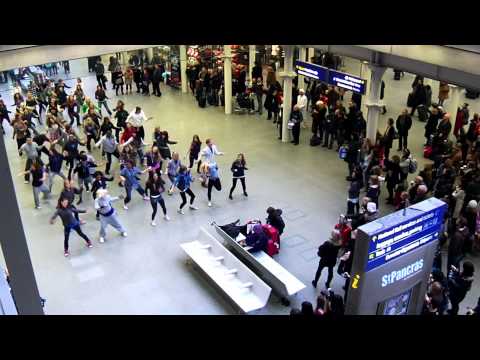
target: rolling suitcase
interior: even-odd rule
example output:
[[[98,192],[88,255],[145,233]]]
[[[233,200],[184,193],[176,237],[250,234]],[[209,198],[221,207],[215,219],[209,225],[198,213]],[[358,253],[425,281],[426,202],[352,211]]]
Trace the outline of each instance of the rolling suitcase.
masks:
[[[207,100],[205,95],[203,95],[199,98],[199,102],[198,100],[199,107],[204,108],[206,107],[206,104]]]
[[[427,106],[421,105],[420,104],[417,108],[419,119],[420,121],[425,122],[427,121],[428,117],[428,111],[426,107]]]

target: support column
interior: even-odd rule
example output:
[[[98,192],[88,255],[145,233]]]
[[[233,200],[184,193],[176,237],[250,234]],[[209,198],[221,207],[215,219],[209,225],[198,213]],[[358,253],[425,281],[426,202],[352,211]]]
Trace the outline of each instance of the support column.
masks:
[[[254,45],[249,45],[249,83],[251,87],[253,85],[252,72],[253,68],[255,64],[256,56],[256,46]]]
[[[147,59],[148,63],[151,63],[154,54],[153,53],[153,48],[148,48],[147,50],[146,48]]]
[[[292,81],[296,74],[293,70],[293,47],[290,45],[285,45],[284,48],[285,57],[284,62],[284,71],[279,74],[280,77],[283,78],[283,101],[282,132],[282,142],[288,142],[289,137],[289,133],[287,124],[291,113],[292,107]]]
[[[0,169],[2,176],[0,176],[0,189],[2,189],[2,204],[0,207],[0,218],[2,222],[2,232],[0,239],[2,250],[11,280],[10,286],[14,295],[19,315],[42,315],[44,314],[31,261],[16,197],[3,135],[0,138]]]
[[[300,47],[299,50],[299,60],[301,61],[305,61],[306,59],[307,49],[304,47]],[[300,75],[298,75],[298,89],[305,89],[305,80],[304,76]]]
[[[456,119],[457,110],[460,105],[460,95],[462,88],[459,87],[454,85],[449,84],[450,90],[449,94],[449,98],[445,101],[445,105],[444,107],[446,110],[450,115],[450,120],[452,124],[452,127],[455,123]]]
[[[367,61],[363,61],[361,62],[360,71],[360,77],[367,80],[368,83],[371,78],[372,74],[371,75],[371,70],[369,65]],[[364,96],[363,94],[360,111],[361,110],[363,114],[367,114],[367,103],[369,99],[370,91],[370,84],[369,86],[367,82],[367,87],[365,95]]]
[[[232,62],[231,45],[224,45],[224,86],[225,108],[225,114],[232,114]]]
[[[188,81],[186,73],[187,67],[187,60],[186,45],[180,45],[179,49],[180,53],[180,69],[181,85],[182,93],[187,93],[188,91]]]
[[[310,62],[312,61],[310,60],[314,57],[315,53],[315,49],[313,48],[308,48],[308,56],[307,61]]]
[[[367,125],[366,136],[374,145],[378,128],[378,121],[382,106],[380,99],[381,84],[382,78],[387,68],[381,66],[373,65],[368,65],[370,76],[367,80],[367,90],[368,96],[366,101],[362,101],[362,105],[364,102],[367,109]]]
[[[125,69],[128,65],[129,56],[127,51],[126,51],[122,53],[122,60],[123,68]]]

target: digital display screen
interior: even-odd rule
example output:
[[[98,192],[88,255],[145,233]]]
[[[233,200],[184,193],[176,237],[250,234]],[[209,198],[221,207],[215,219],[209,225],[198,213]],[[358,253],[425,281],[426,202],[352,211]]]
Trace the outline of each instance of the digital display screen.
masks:
[[[378,315],[392,315],[396,316],[401,315],[407,315],[408,311],[408,307],[411,297],[412,289],[389,299],[384,302],[383,311]]]
[[[405,217],[402,210],[389,215],[379,220],[382,230],[369,233],[370,240],[366,270],[367,272],[385,264],[438,239],[439,237],[443,220],[443,215],[445,207],[441,206],[424,212],[410,210],[409,215]]]
[[[297,73],[297,74],[301,75],[318,80],[323,82],[327,82],[327,68],[314,64],[297,60],[295,64],[295,69]]]
[[[367,80],[348,74],[336,71],[330,69],[329,71],[328,82],[329,84],[349,90],[364,95],[366,91]]]

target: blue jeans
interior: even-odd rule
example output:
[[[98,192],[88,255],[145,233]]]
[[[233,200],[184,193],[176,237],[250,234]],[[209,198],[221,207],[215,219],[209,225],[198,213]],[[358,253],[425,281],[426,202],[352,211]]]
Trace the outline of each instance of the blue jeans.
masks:
[[[125,187],[126,193],[126,197],[124,201],[124,203],[125,205],[129,203],[131,199],[131,195],[133,187],[130,185],[126,185]],[[142,196],[144,196],[145,192],[143,188],[139,185],[134,189]]]

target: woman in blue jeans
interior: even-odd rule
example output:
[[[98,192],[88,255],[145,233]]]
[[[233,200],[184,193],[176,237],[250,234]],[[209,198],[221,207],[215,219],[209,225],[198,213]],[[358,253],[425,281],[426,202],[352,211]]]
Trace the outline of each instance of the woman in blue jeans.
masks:
[[[80,210],[69,206],[69,200],[65,198],[60,198],[57,206],[57,210],[51,218],[49,223],[53,224],[57,216],[60,216],[64,227],[64,256],[67,257],[69,256],[69,238],[71,230],[75,230],[79,236],[83,238],[86,242],[88,248],[92,248],[92,244],[88,237],[81,230],[79,221],[75,217],[74,213],[86,213],[86,210]]]
[[[138,176],[148,171],[148,167],[143,171],[134,166],[134,162],[131,160],[129,160],[124,168],[120,171],[121,182],[125,188],[126,192],[126,196],[124,200],[124,209],[128,210],[127,204],[130,202],[131,198],[132,189],[135,189],[142,197],[143,195],[144,200],[149,200],[149,197],[145,195],[145,190],[141,186],[139,180],[140,180]]]

